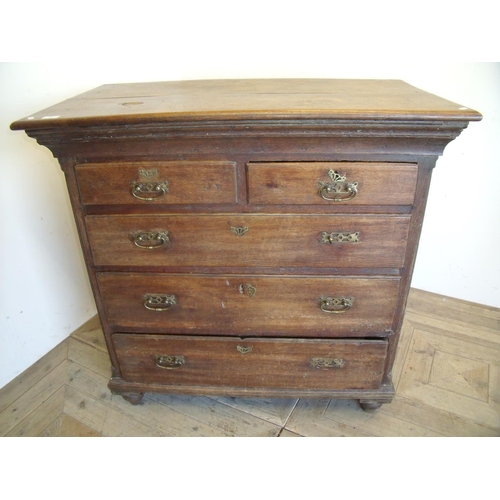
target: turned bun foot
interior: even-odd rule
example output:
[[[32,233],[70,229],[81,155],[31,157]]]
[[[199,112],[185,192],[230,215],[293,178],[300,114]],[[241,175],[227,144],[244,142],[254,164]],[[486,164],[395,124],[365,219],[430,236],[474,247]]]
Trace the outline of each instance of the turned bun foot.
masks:
[[[124,399],[133,405],[138,405],[142,400],[144,393],[133,393],[130,392],[126,393],[122,393],[120,394],[123,398]]]
[[[360,405],[362,409],[366,412],[373,412],[382,406],[383,402],[364,400],[360,400]]]

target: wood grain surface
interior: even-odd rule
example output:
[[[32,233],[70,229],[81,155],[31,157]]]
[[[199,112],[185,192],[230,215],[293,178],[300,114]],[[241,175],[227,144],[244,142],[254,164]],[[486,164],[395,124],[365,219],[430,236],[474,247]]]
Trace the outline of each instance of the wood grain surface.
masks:
[[[86,205],[100,205],[131,204],[141,206],[151,204],[158,205],[181,204],[203,204],[236,203],[236,173],[235,164],[231,162],[138,162],[132,162],[78,165],[75,167],[82,203]],[[166,183],[168,191],[164,194],[146,193],[137,193],[144,198],[156,198],[152,201],[141,200],[132,194],[132,185],[134,183]],[[143,171],[151,174],[145,178]]]
[[[173,267],[177,266],[236,267],[280,267],[325,268],[398,268],[403,266],[410,216],[274,215],[237,214],[217,215],[158,215],[152,216],[86,216],[86,224],[91,245],[94,264],[98,266],[152,266]],[[156,234],[168,231],[168,241],[153,249],[142,249],[134,243],[134,234],[151,232]],[[329,242],[328,237],[331,233],[357,234],[354,242],[338,241]],[[157,246],[159,242],[153,241],[149,244],[138,241],[139,246]]]
[[[270,398],[172,395],[147,393],[140,406],[133,406],[108,391],[110,364],[103,333],[96,316],[61,344],[0,391],[0,436],[60,436],[79,437],[102,436],[260,436],[264,437],[337,436],[409,436],[500,437],[500,376],[500,310],[418,290],[412,289],[409,295],[407,313],[394,370],[394,380],[398,390],[393,401],[373,413],[364,413],[356,401],[284,397]],[[416,353],[425,337],[427,356],[437,355],[437,370],[423,370],[429,364],[420,362],[422,354]],[[66,374],[61,378],[59,368]]]
[[[10,128],[19,129],[75,125],[94,125],[106,123],[135,123],[165,120],[255,118],[261,116],[278,118],[295,117],[372,119],[376,117],[403,119],[418,117],[429,120],[478,120],[482,117],[475,111],[428,93],[399,80],[277,79],[255,79],[235,80],[206,80],[119,84],[104,85],[15,122]]]
[[[190,276],[159,274],[98,273],[97,277],[104,304],[107,319],[116,331],[220,335],[273,335],[298,337],[316,335],[320,337],[374,335],[385,336],[391,331],[399,286],[399,278],[351,278],[329,277],[272,277],[248,275],[236,276]],[[169,310],[159,312],[145,309],[144,296],[148,294],[174,295],[177,303]],[[324,313],[320,307],[320,300],[327,297],[351,297],[354,305],[343,313]],[[255,291],[252,296],[247,285],[254,287]]]
[[[286,204],[293,205],[330,205],[334,211],[339,205],[409,205],[413,204],[417,175],[417,165],[413,164],[366,162],[304,162],[270,163],[260,162],[248,164],[249,203],[253,204],[272,205]],[[357,194],[351,199],[340,202],[330,201],[323,199],[319,192],[320,183],[328,184],[332,182],[328,174],[330,170],[336,171],[350,183],[357,182]]]
[[[123,380],[127,381],[166,385],[165,389],[168,393],[168,385],[220,386],[250,389],[254,388],[297,389],[377,389],[381,382],[387,345],[387,341],[321,340],[285,340],[249,338],[245,339],[115,334],[113,340],[120,362]],[[182,365],[171,369],[166,369],[156,366],[155,357],[160,355],[169,356],[182,356]],[[311,360],[317,358],[337,360],[340,366],[317,368],[311,365]]]

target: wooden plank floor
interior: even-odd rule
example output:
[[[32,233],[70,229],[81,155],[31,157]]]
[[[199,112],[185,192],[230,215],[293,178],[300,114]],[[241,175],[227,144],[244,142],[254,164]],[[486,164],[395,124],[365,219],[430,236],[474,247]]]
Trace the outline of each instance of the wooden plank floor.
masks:
[[[254,399],[215,397],[199,397],[146,394],[141,405],[134,406],[111,394],[107,387],[110,371],[110,363],[97,317],[93,319],[0,391],[0,436],[263,436],[275,437],[326,436],[500,436],[500,310],[445,297],[413,289],[410,294],[399,352],[394,371],[397,394],[392,403],[384,405],[374,413],[363,413],[356,401],[301,399]]]

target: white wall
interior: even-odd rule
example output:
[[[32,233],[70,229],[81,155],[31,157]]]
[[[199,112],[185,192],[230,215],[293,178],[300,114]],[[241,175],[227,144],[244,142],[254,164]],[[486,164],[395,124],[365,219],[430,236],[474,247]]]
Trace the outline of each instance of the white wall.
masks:
[[[164,59],[135,63],[83,62],[0,64],[0,165],[2,176],[0,200],[1,225],[0,264],[0,387],[9,382],[95,314],[95,308],[84,266],[62,173],[56,161],[47,150],[21,132],[11,132],[8,125],[13,121],[104,83],[210,78],[270,77],[369,78],[396,78],[479,111],[485,116],[482,122],[474,123],[447,147],[435,170],[413,282],[414,287],[500,308],[500,64],[390,62],[328,62],[324,51],[292,53],[269,50],[255,38],[245,52],[232,47],[229,38],[220,33],[214,39],[221,50],[208,53],[205,43],[166,49]]]

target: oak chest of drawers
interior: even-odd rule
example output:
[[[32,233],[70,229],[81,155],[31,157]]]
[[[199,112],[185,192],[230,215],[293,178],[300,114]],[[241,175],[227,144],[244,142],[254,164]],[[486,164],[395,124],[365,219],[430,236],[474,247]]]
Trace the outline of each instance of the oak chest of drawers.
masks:
[[[224,80],[106,85],[14,123],[12,129],[23,129],[58,158],[66,179],[88,271],[112,364],[111,390],[137,404],[145,391],[207,395],[355,398],[369,411],[394,397],[391,375],[423,217],[432,168],[448,142],[481,114],[396,81],[318,80]]]

